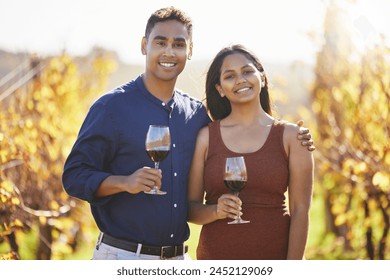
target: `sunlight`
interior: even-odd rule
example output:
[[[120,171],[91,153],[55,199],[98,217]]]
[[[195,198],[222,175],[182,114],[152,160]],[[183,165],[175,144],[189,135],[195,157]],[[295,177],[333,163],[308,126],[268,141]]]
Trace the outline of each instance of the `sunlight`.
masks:
[[[358,53],[362,53],[380,42],[384,37],[389,43],[388,28],[389,25],[388,20],[385,16],[385,12],[390,10],[390,2],[381,3],[381,5],[375,5],[375,1],[357,0],[347,4],[343,7],[347,16],[346,20],[349,24],[350,33],[350,37]]]

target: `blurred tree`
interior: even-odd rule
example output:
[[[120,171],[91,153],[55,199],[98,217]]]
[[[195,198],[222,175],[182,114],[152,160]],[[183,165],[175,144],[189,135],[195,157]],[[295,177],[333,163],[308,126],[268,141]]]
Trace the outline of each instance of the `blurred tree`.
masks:
[[[324,43],[318,55],[315,71],[316,77],[312,90],[313,108],[317,122],[317,175],[321,193],[324,197],[327,232],[332,232],[336,237],[337,242],[343,244],[344,258],[384,259],[390,256],[387,244],[389,239],[390,191],[390,145],[388,141],[390,130],[390,50],[383,40],[375,46],[360,54],[355,51],[353,40],[348,35],[352,33],[345,21],[345,13],[332,1],[329,6],[324,20]]]
[[[47,63],[45,69],[38,75],[34,76],[26,92],[16,92],[1,104],[0,121],[0,241],[6,238],[10,245],[10,253],[4,254],[3,258],[19,258],[17,239],[14,234],[29,231],[34,225],[38,224],[39,233],[37,237],[36,259],[49,259],[73,251],[75,247],[76,236],[82,226],[83,217],[79,217],[78,202],[67,196],[62,187],[61,179],[64,161],[69,152],[85,114],[93,98],[105,89],[107,77],[116,65],[101,50],[90,56],[84,65],[90,65],[80,72],[74,60],[66,54],[43,61],[32,58],[33,63]]]

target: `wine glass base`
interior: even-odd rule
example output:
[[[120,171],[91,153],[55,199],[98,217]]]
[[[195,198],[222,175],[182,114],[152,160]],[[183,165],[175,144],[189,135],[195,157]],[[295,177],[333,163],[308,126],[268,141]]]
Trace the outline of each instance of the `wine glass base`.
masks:
[[[146,191],[144,192],[145,194],[158,195],[163,195],[167,194],[167,192],[159,190],[160,189],[153,189],[147,192]]]
[[[236,219],[232,221],[227,223],[228,224],[243,224],[250,223],[250,221],[240,219]]]

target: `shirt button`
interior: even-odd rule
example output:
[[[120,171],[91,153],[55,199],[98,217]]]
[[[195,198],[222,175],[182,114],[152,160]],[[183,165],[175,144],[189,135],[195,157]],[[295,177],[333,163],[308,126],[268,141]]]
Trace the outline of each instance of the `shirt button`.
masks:
[[[175,148],[176,146],[174,142],[172,146]]]
[[[162,101],[162,106],[163,106],[167,105],[163,102]]]
[[[173,238],[174,236],[174,234],[171,234],[170,237]]]
[[[175,178],[177,175],[176,171],[174,174]]]
[[[175,209],[177,206],[176,202],[174,205]]]

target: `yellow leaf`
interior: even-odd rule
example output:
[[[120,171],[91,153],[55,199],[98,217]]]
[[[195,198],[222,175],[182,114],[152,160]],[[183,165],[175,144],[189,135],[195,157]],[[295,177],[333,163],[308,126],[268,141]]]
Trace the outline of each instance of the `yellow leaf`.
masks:
[[[51,98],[53,96],[53,92],[50,87],[46,86],[44,86],[43,88],[42,86],[41,93],[42,97],[45,101],[46,103],[47,99]]]
[[[332,207],[331,208],[332,213],[336,215],[343,212],[344,210],[344,206],[341,204],[337,203],[333,203]]]
[[[28,128],[32,128],[33,127],[33,123],[32,118],[31,120],[30,118],[26,120],[25,123],[25,127]]]
[[[367,164],[365,162],[361,162],[357,164],[353,167],[353,169],[355,174],[360,174],[367,170]]]
[[[42,216],[40,216],[39,219],[40,224],[42,225],[46,225],[47,223],[47,218]]]
[[[8,180],[4,180],[1,184],[1,186],[5,191],[9,193],[13,193],[14,190],[12,182]]]
[[[19,198],[15,197],[14,197],[11,199],[12,203],[12,204],[17,205],[21,204],[20,203],[20,202]]]
[[[39,101],[40,100],[42,95],[41,96],[41,91],[40,91],[36,90],[38,91],[33,92],[32,96],[35,101]]]
[[[341,214],[337,216],[335,220],[335,225],[337,226],[341,226],[339,225],[345,224],[347,219],[346,220],[346,216],[345,214]]]
[[[372,183],[376,186],[377,186],[383,190],[386,191],[390,189],[390,178],[389,174],[381,171],[375,173],[372,179]]]
[[[343,169],[348,170],[348,171],[355,166],[356,163],[355,160],[349,158],[345,160],[342,165],[343,165]]]
[[[55,251],[57,252],[61,252],[63,254],[71,254],[73,251],[72,247],[69,245],[65,243],[58,243],[56,244],[55,245]]]
[[[23,227],[23,223],[18,219],[15,219],[14,222],[15,226]]]
[[[29,110],[33,110],[34,106],[34,102],[30,100],[27,102],[27,109]]]
[[[343,98],[343,93],[338,89],[340,88],[335,87],[333,88],[332,89],[332,93],[335,100],[341,103],[342,102],[344,97]]]
[[[53,200],[51,201],[50,202],[50,208],[53,210],[58,210],[59,209],[59,205],[57,201]]]
[[[387,165],[390,166],[390,151],[388,151],[385,156],[384,160]]]

